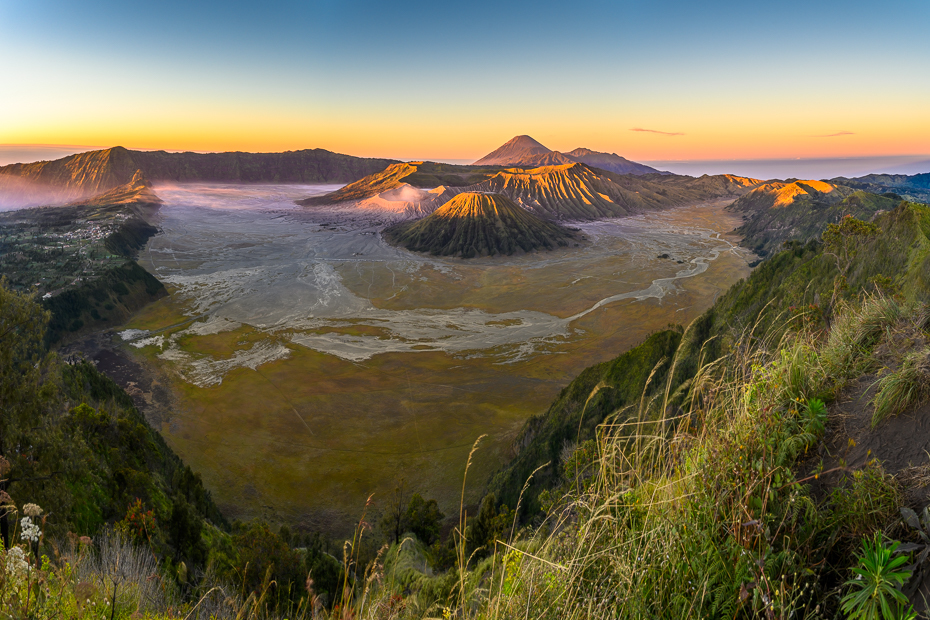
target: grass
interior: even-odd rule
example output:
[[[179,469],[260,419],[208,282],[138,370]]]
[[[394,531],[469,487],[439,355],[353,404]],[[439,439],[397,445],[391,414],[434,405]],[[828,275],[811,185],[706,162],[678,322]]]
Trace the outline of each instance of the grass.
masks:
[[[924,401],[930,396],[930,350],[924,350],[909,352],[904,358],[899,368],[876,381],[878,392],[873,400],[874,412],[872,419],[872,427],[876,426],[889,415],[895,415],[907,410]]]
[[[312,589],[288,617],[327,619],[471,618],[483,620],[723,617],[729,618],[828,618],[857,597],[858,583],[847,583],[859,561],[853,556],[862,537],[894,533],[902,499],[897,485],[876,462],[853,474],[847,485],[819,498],[809,485],[819,474],[799,477],[801,461],[816,452],[832,396],[868,367],[890,331],[924,322],[925,308],[870,296],[834,317],[831,333],[809,327],[757,339],[752,347],[735,347],[724,361],[700,367],[681,408],[666,408],[667,378],[675,372],[660,373],[663,364],[676,364],[674,356],[645,369],[649,388],[631,403],[621,403],[598,423],[593,441],[567,448],[558,456],[561,471],[566,472],[562,493],[555,495],[545,520],[521,530],[513,526],[501,530],[488,557],[479,560],[469,550],[470,527],[475,523],[468,496],[469,481],[480,475],[475,467],[488,446],[469,443],[457,457],[455,566],[444,574],[432,574],[429,558],[434,551],[408,537],[373,554],[372,562],[363,562],[374,504],[367,504],[345,549],[343,586],[338,608],[315,608]],[[268,617],[267,580],[252,595],[213,597],[208,590],[181,603],[169,597],[143,610],[128,584],[115,586],[130,602],[120,603],[114,590],[113,570],[92,568],[99,577],[97,605],[118,601],[111,616],[125,618],[135,611],[164,619],[180,608],[184,617],[199,603],[214,617]],[[101,616],[83,613],[74,594],[80,584],[97,578],[64,580],[65,564],[45,567],[47,590],[58,597],[44,598],[44,608],[66,610],[65,616],[80,618]],[[578,395],[587,408],[610,391],[601,379]],[[273,481],[257,476],[252,481],[258,488]],[[312,482],[302,481],[304,492],[313,493]],[[898,563],[885,556],[884,567]]]
[[[752,350],[734,353],[725,363],[702,368],[686,410],[670,417],[662,412],[661,399],[643,398],[633,419],[608,421],[599,426],[594,474],[580,488],[574,483],[521,544],[499,539],[496,553],[485,565],[472,567],[468,578],[458,571],[458,593],[446,602],[447,617],[492,618],[538,618],[827,617],[838,611],[857,541],[895,523],[901,499],[896,485],[875,463],[852,476],[850,484],[820,501],[811,494],[808,480],[795,477],[799,461],[816,445],[824,429],[823,405],[816,396],[834,392],[859,374],[871,352],[872,333],[891,328],[912,309],[896,307],[873,297],[860,307],[850,306],[834,320],[834,329],[853,336],[853,354],[848,354],[850,340],[813,331],[792,332],[777,341],[765,340]]]

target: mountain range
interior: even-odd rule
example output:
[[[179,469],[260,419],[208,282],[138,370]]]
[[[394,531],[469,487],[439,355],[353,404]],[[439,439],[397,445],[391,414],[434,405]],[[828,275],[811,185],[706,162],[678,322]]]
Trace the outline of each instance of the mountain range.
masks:
[[[160,182],[306,183],[347,183],[383,169],[397,160],[361,158],[334,153],[321,149],[312,149],[279,153],[253,153],[237,152],[215,153],[171,153],[163,151],[137,151],[119,147],[81,153],[53,161],[0,166],[0,204],[17,207],[69,202],[94,196],[131,182],[138,169],[149,181]]]
[[[374,199],[405,185],[415,188],[429,188],[432,192],[417,194],[416,213],[430,213],[457,193],[468,192],[499,193],[508,197],[517,204],[538,215],[553,220],[590,220],[634,214],[708,200],[739,196],[758,184],[758,180],[730,175],[705,176],[698,178],[656,174],[644,175],[621,175],[580,163],[525,168],[519,167],[502,169],[494,167],[458,166],[428,162],[409,162],[394,165],[331,193],[299,201],[302,205],[313,206]]]
[[[472,165],[483,166],[533,167],[560,165],[568,165],[574,163],[583,163],[609,172],[638,175],[659,173],[670,174],[645,165],[630,161],[613,153],[604,153],[585,148],[578,148],[566,153],[563,153],[549,149],[528,135],[520,135],[513,138],[503,145],[477,161]]]

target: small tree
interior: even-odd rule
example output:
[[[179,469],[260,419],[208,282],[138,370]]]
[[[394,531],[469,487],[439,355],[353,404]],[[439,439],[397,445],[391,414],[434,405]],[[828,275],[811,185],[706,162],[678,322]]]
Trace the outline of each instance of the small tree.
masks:
[[[431,545],[439,539],[441,523],[445,516],[439,509],[436,500],[424,500],[420,494],[415,493],[409,502],[405,516],[405,520],[410,531],[414,533],[420,541],[427,545]]]
[[[408,525],[405,518],[407,512],[409,492],[407,491],[405,479],[401,479],[388,499],[384,514],[381,520],[381,527],[386,536],[395,543],[399,542],[401,536],[407,529]]]

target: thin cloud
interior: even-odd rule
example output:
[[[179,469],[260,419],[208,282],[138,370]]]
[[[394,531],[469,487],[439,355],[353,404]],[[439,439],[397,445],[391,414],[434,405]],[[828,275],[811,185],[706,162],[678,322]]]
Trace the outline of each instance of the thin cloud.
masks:
[[[639,132],[644,132],[657,134],[661,135],[672,136],[682,136],[686,134],[677,132],[668,132],[651,129],[641,128],[631,128],[630,131]]]
[[[844,136],[851,135],[855,135],[855,132],[845,131],[835,132],[837,133],[827,134],[810,136],[817,138],[828,138]]]

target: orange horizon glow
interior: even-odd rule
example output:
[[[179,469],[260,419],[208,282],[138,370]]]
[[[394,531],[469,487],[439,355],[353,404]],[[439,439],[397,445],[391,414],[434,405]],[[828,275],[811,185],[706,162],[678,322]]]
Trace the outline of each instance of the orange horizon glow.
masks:
[[[789,136],[706,137],[699,134],[631,138],[612,140],[596,136],[575,139],[552,132],[517,131],[509,133],[496,132],[481,136],[462,136],[462,142],[441,146],[425,141],[396,139],[388,133],[361,137],[324,135],[299,138],[292,136],[222,136],[205,134],[181,136],[127,133],[120,136],[102,134],[76,134],[73,140],[25,141],[0,143],[0,147],[47,148],[73,148],[76,152],[121,146],[131,150],[210,153],[217,152],[241,152],[270,153],[318,148],[351,156],[417,161],[457,160],[476,161],[516,135],[527,133],[554,151],[566,152],[582,147],[602,152],[613,153],[634,161],[695,161],[848,158],[895,156],[918,157],[930,154],[930,137],[915,137],[911,131],[908,136],[870,136],[857,133],[827,138],[800,134]],[[676,139],[680,144],[661,144]]]
[[[527,134],[551,149],[564,152],[583,147],[619,155],[635,161],[673,161],[840,158],[921,155],[930,152],[930,120],[923,97],[893,98],[868,96],[836,102],[832,97],[809,98],[802,102],[778,92],[769,97],[754,93],[739,101],[704,94],[685,106],[675,99],[631,101],[620,107],[609,101],[580,103],[543,100],[535,110],[504,102],[499,108],[456,105],[413,108],[388,100],[381,106],[360,107],[323,102],[304,105],[290,101],[247,101],[185,100],[178,96],[156,100],[135,94],[100,107],[91,100],[65,113],[55,103],[50,109],[18,107],[15,126],[0,127],[0,143],[42,145],[105,145],[152,150],[215,152],[229,151],[270,152],[316,148],[362,157],[401,159],[448,159],[476,161],[516,135]]]
[[[16,127],[0,128],[0,144],[33,146],[90,145],[122,146],[141,150],[274,152],[317,148],[357,156],[407,160],[432,159],[477,160],[516,135],[528,134],[552,150],[565,152],[580,147],[617,154],[635,161],[673,161],[840,158],[923,155],[930,152],[930,117],[922,105],[900,101],[889,105],[880,114],[867,103],[837,110],[812,107],[760,112],[740,107],[727,108],[697,107],[687,113],[639,110],[613,116],[605,109],[593,114],[571,113],[556,115],[544,113],[477,112],[451,119],[444,114],[420,118],[411,110],[399,115],[383,112],[360,114],[330,109],[316,111],[234,106],[216,109],[206,105],[134,108],[131,114],[114,114],[104,117],[92,109],[79,118],[23,118]]]

